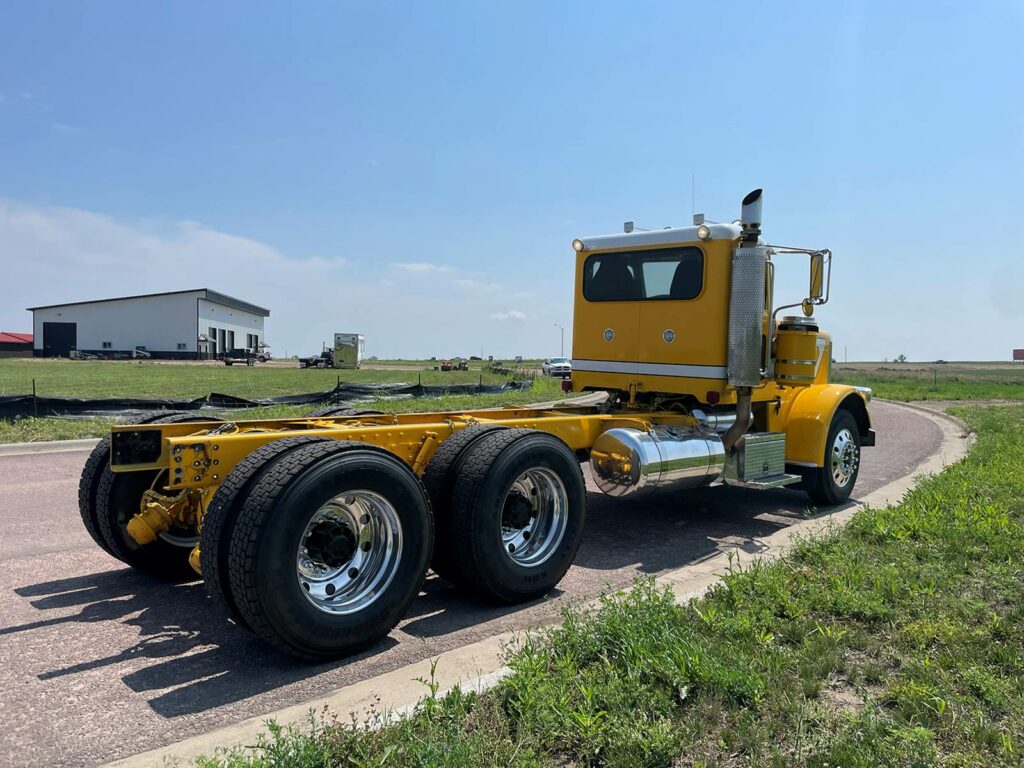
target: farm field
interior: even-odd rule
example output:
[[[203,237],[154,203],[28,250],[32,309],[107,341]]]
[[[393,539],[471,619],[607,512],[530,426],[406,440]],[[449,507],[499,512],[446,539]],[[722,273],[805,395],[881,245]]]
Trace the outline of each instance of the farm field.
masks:
[[[952,362],[940,364],[902,363],[832,363],[832,380],[841,383],[871,387],[875,396],[900,401],[931,400],[953,401],[972,400],[1000,400],[1015,401],[1024,400],[1024,364],[993,362]]]
[[[11,360],[0,360],[0,394],[30,394],[34,377],[39,395],[94,397],[195,397],[217,392],[249,398],[330,390],[338,380],[364,383],[401,382],[439,384],[503,384],[512,377],[481,370],[479,361],[469,372],[442,372],[432,370],[433,361],[396,361],[391,364],[376,362],[375,368],[355,370],[301,369],[281,363],[249,367],[200,364],[122,361]],[[400,412],[443,410],[466,410],[562,399],[559,379],[537,377],[529,389],[497,393],[399,399],[379,399],[360,402],[360,407]],[[0,421],[0,444],[98,437],[106,434],[114,420],[110,418],[37,418]],[[220,414],[234,418],[290,418],[304,415],[318,406],[312,405],[291,406],[281,405],[251,409],[226,411]]]
[[[0,395],[31,393],[34,378],[38,395],[86,397],[196,397],[216,392],[249,398],[329,390],[340,380],[365,383],[400,382],[431,384],[455,383],[464,384],[478,383],[493,384],[508,381],[510,376],[484,371],[479,361],[468,371],[441,372],[431,369],[439,363],[430,361],[397,361],[392,364],[373,362],[373,367],[356,370],[299,369],[295,360],[267,364],[226,366],[218,362],[128,361],[77,361],[50,359],[0,359]]]

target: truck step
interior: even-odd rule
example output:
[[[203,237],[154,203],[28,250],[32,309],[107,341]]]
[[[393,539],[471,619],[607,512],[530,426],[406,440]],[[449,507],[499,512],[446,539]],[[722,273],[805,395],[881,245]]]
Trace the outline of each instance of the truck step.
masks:
[[[743,480],[731,480],[727,481],[729,485],[758,490],[765,490],[787,486],[802,481],[801,475],[787,474],[778,474]]]

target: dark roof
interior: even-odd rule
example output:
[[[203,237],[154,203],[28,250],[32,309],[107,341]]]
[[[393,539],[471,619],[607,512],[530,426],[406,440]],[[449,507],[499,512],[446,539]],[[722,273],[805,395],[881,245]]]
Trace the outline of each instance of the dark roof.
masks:
[[[203,298],[216,303],[266,317],[270,316],[270,310],[207,288],[194,289],[134,295],[86,301],[80,301],[30,307],[26,309],[30,311],[70,306],[121,301],[126,300],[192,293],[201,293]]]
[[[0,332],[0,343],[14,343],[33,344],[33,334],[13,332]]]

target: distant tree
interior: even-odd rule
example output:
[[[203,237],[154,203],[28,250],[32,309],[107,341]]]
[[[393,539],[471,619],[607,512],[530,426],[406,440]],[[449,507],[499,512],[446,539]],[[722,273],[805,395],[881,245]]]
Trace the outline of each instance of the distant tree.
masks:
[[[907,359],[906,355],[902,354],[899,355],[899,356],[895,358],[895,362],[898,363],[906,363]]]

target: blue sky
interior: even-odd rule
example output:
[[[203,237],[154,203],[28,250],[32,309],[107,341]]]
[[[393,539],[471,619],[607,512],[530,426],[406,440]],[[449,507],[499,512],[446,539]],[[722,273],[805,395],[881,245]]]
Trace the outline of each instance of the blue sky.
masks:
[[[0,11],[0,217],[0,328],[29,330],[28,305],[204,285],[272,308],[266,334],[277,352],[312,352],[334,331],[366,332],[369,353],[387,356],[558,354],[558,328],[571,322],[573,237],[618,231],[625,219],[646,227],[688,224],[693,206],[715,219],[735,219],[743,193],[765,187],[765,235],[772,242],[834,249],[833,299],[818,315],[851,359],[1003,359],[1024,342],[1024,257],[1019,227],[1024,163],[1024,7],[1019,3],[409,3],[37,3],[6,3]],[[803,261],[783,268],[780,297],[799,299],[805,281]]]

